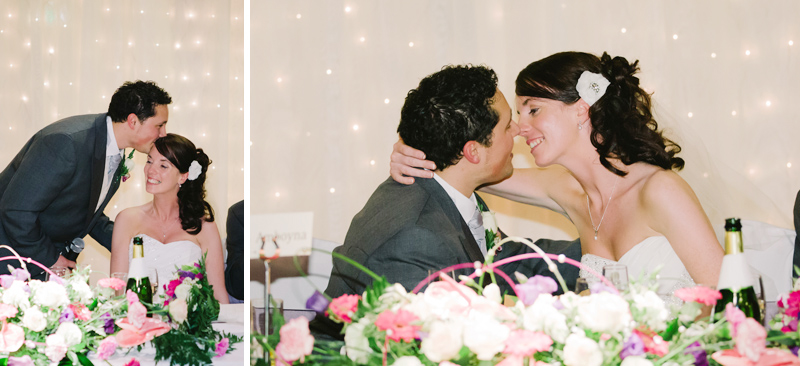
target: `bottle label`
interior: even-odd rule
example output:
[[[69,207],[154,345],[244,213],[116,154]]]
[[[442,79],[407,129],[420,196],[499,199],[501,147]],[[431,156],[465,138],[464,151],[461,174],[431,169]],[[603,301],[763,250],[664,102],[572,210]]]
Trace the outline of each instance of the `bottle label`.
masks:
[[[750,287],[754,286],[753,276],[748,265],[744,253],[738,253],[736,254],[726,254],[723,258],[717,290],[728,289],[734,292],[738,292],[742,288]]]
[[[139,279],[147,276],[147,272],[146,274],[145,267],[144,258],[140,257],[132,258],[129,264],[128,278],[132,278]]]

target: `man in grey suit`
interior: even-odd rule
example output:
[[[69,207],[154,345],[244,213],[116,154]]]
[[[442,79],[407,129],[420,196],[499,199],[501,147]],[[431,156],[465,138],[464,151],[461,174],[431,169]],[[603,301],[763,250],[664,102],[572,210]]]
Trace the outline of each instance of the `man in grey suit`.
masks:
[[[153,82],[125,82],[112,96],[107,113],[69,117],[46,126],[32,137],[0,174],[0,244],[8,244],[24,257],[29,257],[48,267],[74,267],[77,255],[83,248],[83,236],[90,235],[110,251],[113,222],[102,212],[119,186],[124,167],[124,149],[131,148],[147,154],[157,138],[165,135],[171,96]],[[42,279],[43,271],[36,266],[27,266],[32,275]],[[0,273],[7,273],[6,263],[18,266],[14,261],[0,263]],[[10,255],[9,251],[1,249],[0,256]]]
[[[477,204],[481,199],[473,192],[482,185],[498,182],[509,177],[514,170],[511,164],[513,140],[520,130],[511,117],[511,110],[504,96],[497,88],[497,78],[493,70],[479,66],[448,66],[422,80],[417,88],[409,92],[402,110],[398,132],[405,143],[424,152],[437,166],[433,179],[416,179],[412,185],[400,184],[389,178],[378,187],[361,211],[353,219],[344,243],[334,251],[362,264],[378,274],[386,276],[390,283],[400,283],[409,291],[433,271],[460,263],[483,262],[487,251],[485,234]],[[361,294],[372,279],[356,267],[334,258],[330,281],[325,293],[333,298],[346,294]],[[518,271],[531,277],[535,273],[551,274],[539,260],[524,260],[499,267],[508,274]],[[529,248],[519,243],[505,243],[497,259],[527,252]],[[572,243],[561,247],[553,246],[573,258],[580,258],[580,245]],[[565,277],[576,278],[579,271],[574,268],[559,266]],[[470,274],[474,269],[464,269],[455,274]],[[510,292],[509,284],[503,282],[500,287]]]

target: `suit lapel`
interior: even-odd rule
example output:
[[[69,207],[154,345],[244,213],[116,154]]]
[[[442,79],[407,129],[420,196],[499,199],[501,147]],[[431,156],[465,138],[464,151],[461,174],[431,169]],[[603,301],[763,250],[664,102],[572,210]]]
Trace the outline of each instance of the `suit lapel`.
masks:
[[[415,179],[440,205],[456,231],[460,231],[459,240],[470,261],[477,261],[484,262],[484,257],[479,248],[467,224],[464,220],[450,197],[444,189],[433,179]]]
[[[95,120],[92,132],[94,136],[89,136],[86,142],[94,143],[94,152],[92,157],[91,182],[90,210],[87,214],[86,222],[88,227],[94,216],[95,210],[94,210],[101,198],[99,197],[101,192],[105,173],[106,147],[107,137],[106,115],[102,114]]]

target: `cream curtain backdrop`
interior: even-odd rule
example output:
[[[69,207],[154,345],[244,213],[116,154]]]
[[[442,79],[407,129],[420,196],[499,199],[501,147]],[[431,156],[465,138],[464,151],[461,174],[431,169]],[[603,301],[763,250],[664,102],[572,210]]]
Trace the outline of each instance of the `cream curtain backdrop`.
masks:
[[[166,131],[186,136],[206,152],[213,162],[206,184],[207,198],[215,210],[217,224],[223,239],[228,206],[244,198],[243,100],[244,96],[243,77],[244,25],[243,0],[205,2],[187,1],[11,1],[0,4],[0,108],[0,165],[5,167],[33,134],[54,121],[73,115],[106,112],[111,95],[125,80],[154,80],[173,97]],[[137,153],[134,158],[136,165],[129,180],[121,185],[105,212],[112,219],[123,209],[150,201],[153,197],[145,192],[143,169],[147,156]],[[110,253],[91,240],[80,261],[102,272],[108,272]]]
[[[796,106],[800,96],[800,2],[794,1],[484,1],[347,1],[274,1],[252,3],[252,124],[251,129],[252,213],[314,211],[314,236],[342,243],[351,220],[380,182],[388,177],[389,158],[404,97],[425,76],[448,64],[487,64],[498,72],[501,90],[513,105],[514,81],[518,72],[530,62],[560,51],[577,50],[601,55],[603,51],[641,62],[640,80],[658,105],[659,123],[681,144],[688,167],[681,173],[698,193],[716,228],[721,231],[723,217],[738,216],[792,229],[792,205],[800,184],[800,114]],[[489,205],[500,214],[498,220],[507,233],[535,238],[573,239],[578,235],[566,217],[492,197]],[[525,143],[516,141],[514,167],[533,166],[533,160]]]

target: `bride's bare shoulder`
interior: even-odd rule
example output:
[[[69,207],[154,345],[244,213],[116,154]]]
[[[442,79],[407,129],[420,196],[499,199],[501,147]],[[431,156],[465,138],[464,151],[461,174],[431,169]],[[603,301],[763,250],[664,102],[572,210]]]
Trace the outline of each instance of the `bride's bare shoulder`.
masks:
[[[140,206],[136,206],[127,208],[120,211],[116,217],[115,221],[141,222],[149,213],[152,207],[152,203],[147,203]]]
[[[659,206],[663,204],[684,202],[687,201],[696,201],[697,199],[691,187],[677,173],[672,170],[657,168],[642,178],[642,182],[641,197],[645,204],[652,204]]]

